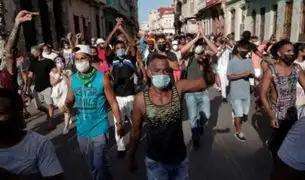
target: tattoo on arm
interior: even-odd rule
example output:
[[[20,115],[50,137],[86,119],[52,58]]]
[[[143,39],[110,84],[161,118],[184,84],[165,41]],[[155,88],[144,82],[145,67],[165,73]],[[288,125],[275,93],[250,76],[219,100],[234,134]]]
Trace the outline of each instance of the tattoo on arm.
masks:
[[[14,65],[13,52],[13,48],[16,44],[17,37],[19,33],[19,29],[20,25],[19,24],[15,24],[8,39],[6,47],[5,61],[7,70],[9,71],[9,73],[13,74],[14,72],[13,63]]]

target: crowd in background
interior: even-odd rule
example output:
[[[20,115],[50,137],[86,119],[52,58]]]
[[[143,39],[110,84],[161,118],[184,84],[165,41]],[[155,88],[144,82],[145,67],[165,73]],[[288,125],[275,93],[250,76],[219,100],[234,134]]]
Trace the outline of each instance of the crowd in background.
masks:
[[[269,117],[272,134],[266,143],[270,150],[274,161],[274,169],[271,176],[272,180],[288,179],[292,180],[304,179],[305,163],[304,147],[305,129],[304,107],[305,99],[304,89],[305,85],[305,44],[301,43],[292,44],[288,39],[277,40],[273,35],[268,41],[260,42],[259,38],[248,31],[244,32],[238,42],[233,32],[228,35],[221,34],[206,36],[201,24],[198,24],[198,31],[194,34],[155,34],[151,32],[140,32],[133,36],[126,33],[122,18],[117,18],[116,26],[106,39],[93,37],[89,42],[82,38],[82,33],[74,35],[70,32],[62,41],[60,48],[56,49],[46,42],[30,48],[30,56],[21,56],[15,48],[20,27],[23,22],[30,21],[38,14],[22,10],[16,17],[15,24],[7,41],[5,55],[1,60],[0,86],[0,177],[6,179],[20,179],[24,178],[35,179],[64,179],[63,170],[56,156],[53,145],[47,138],[32,131],[25,131],[24,120],[32,115],[26,109],[33,101],[36,108],[46,114],[49,130],[53,129],[54,108],[58,108],[64,115],[63,135],[69,134],[74,115],[79,147],[86,160],[93,180],[112,179],[109,169],[105,151],[108,140],[109,123],[108,112],[112,111],[114,122],[117,147],[117,157],[122,160],[129,151],[129,167],[131,171],[137,170],[136,154],[143,125],[145,125],[147,148],[145,162],[148,179],[187,180],[189,175],[187,152],[183,136],[182,123],[183,119],[182,112],[186,107],[192,134],[192,151],[200,149],[200,141],[211,117],[211,92],[215,89],[219,91],[223,103],[230,103],[232,107],[232,118],[235,129],[234,136],[239,142],[245,142],[247,132],[243,131],[242,124],[247,120],[251,104],[251,99],[255,100],[255,109]],[[127,149],[128,136],[124,125],[128,121],[131,125],[129,149]]]

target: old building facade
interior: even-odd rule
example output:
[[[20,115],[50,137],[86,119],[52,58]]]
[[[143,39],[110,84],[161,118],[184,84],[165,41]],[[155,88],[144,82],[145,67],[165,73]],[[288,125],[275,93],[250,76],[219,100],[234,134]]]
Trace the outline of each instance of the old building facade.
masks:
[[[222,0],[175,0],[176,5],[175,22],[175,26],[177,31],[181,31],[185,33],[196,33],[197,29],[197,23],[199,20],[204,28],[205,34],[213,34],[224,33],[225,28],[224,13],[224,5],[223,7],[224,1]]]
[[[83,33],[85,39],[88,40],[92,37],[104,37],[111,31],[115,24],[115,18],[120,17],[124,18],[124,23],[126,28],[131,33],[136,33],[138,29],[138,16],[137,12],[138,8],[138,0],[12,0],[10,1],[4,0],[5,18],[5,29],[7,30],[8,34],[13,25],[14,17],[19,10],[23,9],[41,13],[32,21],[24,24],[20,36],[18,43],[18,49],[24,54],[29,51],[31,46],[44,42],[51,44],[55,47],[59,47],[62,38],[64,38],[68,32],[79,33],[79,32]]]
[[[262,41],[270,39],[273,34],[278,40],[282,38],[289,38],[292,42],[305,41],[305,0],[270,0],[266,1],[260,0],[227,0],[226,3],[225,18],[226,16],[226,26],[225,28],[227,33],[231,32],[235,32],[235,38],[237,41],[240,37],[240,35],[243,31],[248,30],[259,37]]]
[[[167,7],[161,7],[157,9],[152,10],[149,14],[148,19],[148,26],[150,31],[157,33],[166,33],[170,34],[170,33],[174,34],[175,32],[174,22],[175,20],[175,6],[173,5],[171,5]]]

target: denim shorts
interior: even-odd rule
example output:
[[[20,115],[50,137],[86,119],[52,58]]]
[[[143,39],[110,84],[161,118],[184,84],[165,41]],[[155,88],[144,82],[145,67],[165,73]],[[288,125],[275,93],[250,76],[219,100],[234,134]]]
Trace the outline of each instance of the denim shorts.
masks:
[[[153,160],[147,157],[145,159],[145,163],[147,171],[147,176],[148,180],[189,180],[188,169],[188,159],[186,158],[185,160],[178,164],[164,164]]]
[[[245,115],[248,115],[250,107],[250,98],[246,99],[241,99],[231,100],[231,102],[233,113],[235,118],[242,117]]]

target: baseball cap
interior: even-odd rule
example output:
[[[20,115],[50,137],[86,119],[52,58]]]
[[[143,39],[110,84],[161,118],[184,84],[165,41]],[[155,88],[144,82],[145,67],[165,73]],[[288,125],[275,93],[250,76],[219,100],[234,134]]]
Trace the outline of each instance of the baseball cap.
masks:
[[[96,42],[96,44],[100,44],[105,43],[104,39],[100,38],[98,38]]]
[[[89,55],[93,55],[92,54],[90,46],[86,45],[76,45],[75,49],[74,47],[74,52],[75,54],[80,53],[84,53]]]

